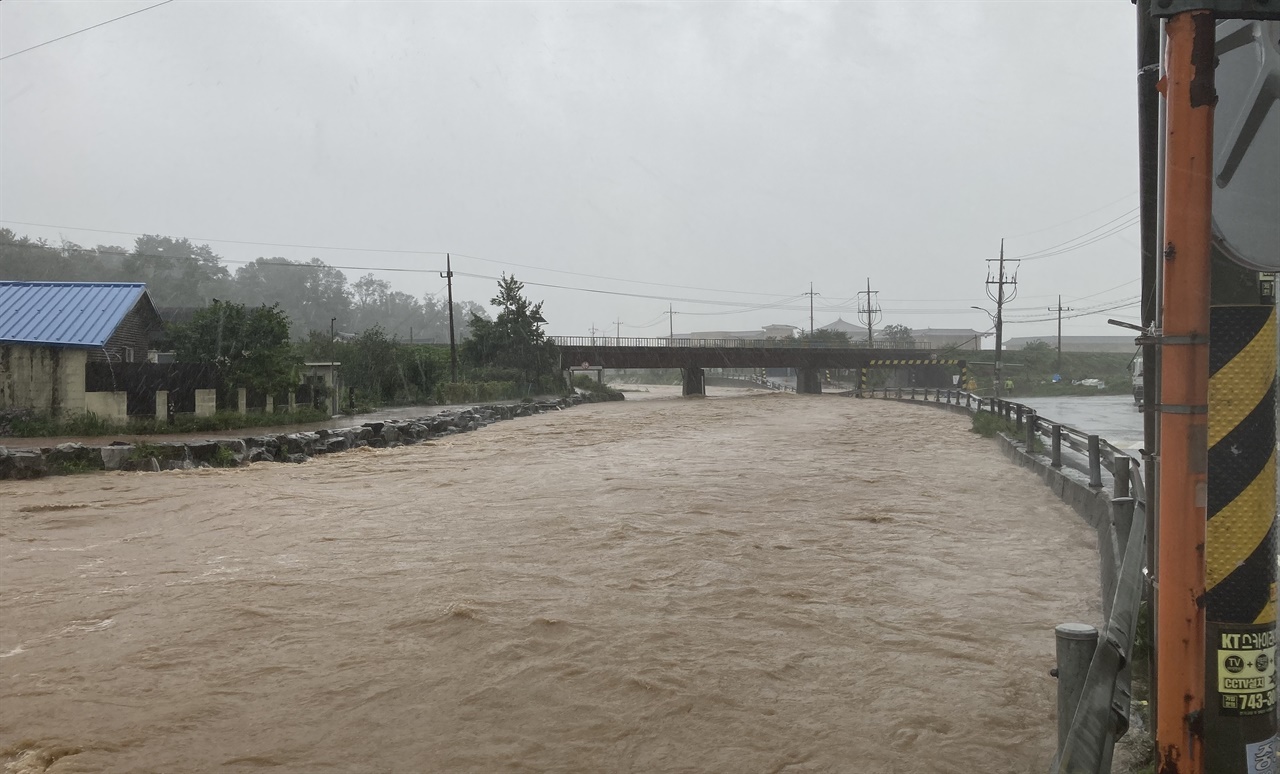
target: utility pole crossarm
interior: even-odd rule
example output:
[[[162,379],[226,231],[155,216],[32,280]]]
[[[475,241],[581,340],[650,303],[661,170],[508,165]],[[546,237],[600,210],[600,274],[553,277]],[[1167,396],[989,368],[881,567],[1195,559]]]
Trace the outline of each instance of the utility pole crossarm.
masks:
[[[988,259],[988,264],[997,263],[997,267],[994,280],[989,266],[986,284],[988,297],[996,303],[995,328],[996,337],[995,356],[995,396],[1000,397],[1004,385],[1002,373],[1003,327],[1003,307],[1005,303],[1014,299],[1017,294],[1016,287],[1017,283],[1016,270],[1018,259],[1006,259],[1004,255],[1004,247],[1002,238],[999,259]],[[1015,267],[1011,275],[1005,270],[1008,263]],[[1011,287],[1010,291],[1006,293],[1006,286]],[[992,286],[996,288],[993,293]]]

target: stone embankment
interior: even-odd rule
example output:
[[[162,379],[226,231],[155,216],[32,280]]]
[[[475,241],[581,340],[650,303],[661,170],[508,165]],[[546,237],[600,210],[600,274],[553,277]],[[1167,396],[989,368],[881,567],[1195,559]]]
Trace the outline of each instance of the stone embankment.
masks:
[[[152,471],[190,469],[202,467],[235,467],[263,461],[301,463],[316,455],[342,452],[361,447],[388,448],[411,444],[477,429],[498,421],[524,417],[606,399],[600,396],[580,393],[553,401],[478,406],[415,419],[369,422],[349,427],[235,438],[220,438],[207,440],[132,444],[118,441],[100,446],[71,443],[37,449],[10,449],[0,446],[0,479],[27,479],[45,476],[96,471]]]

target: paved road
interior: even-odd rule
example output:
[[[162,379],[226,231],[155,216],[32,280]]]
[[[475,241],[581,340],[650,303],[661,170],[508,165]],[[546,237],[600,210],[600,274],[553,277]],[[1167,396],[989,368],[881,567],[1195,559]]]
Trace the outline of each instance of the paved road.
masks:
[[[1122,449],[1135,451],[1141,448],[1143,440],[1143,418],[1129,395],[1106,395],[1093,397],[1072,396],[1068,397],[1021,397],[1013,399],[1035,409],[1041,417],[1070,425],[1084,431],[1096,434]]]

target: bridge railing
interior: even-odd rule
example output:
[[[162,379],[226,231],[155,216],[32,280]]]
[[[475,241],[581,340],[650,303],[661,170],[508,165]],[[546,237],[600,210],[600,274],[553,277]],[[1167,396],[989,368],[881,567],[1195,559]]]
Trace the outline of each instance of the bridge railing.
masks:
[[[718,339],[688,338],[647,338],[588,336],[554,336],[549,338],[558,346],[601,347],[671,347],[694,348],[773,348],[866,349],[870,347],[864,342],[853,341],[845,342],[835,342],[795,338],[791,339],[742,339],[738,338]],[[928,344],[921,342],[900,343],[876,340],[871,348],[880,349],[931,349]]]
[[[1066,623],[1056,628],[1058,665],[1053,674],[1058,678],[1058,747],[1051,774],[1103,774],[1110,771],[1115,741],[1128,731],[1131,702],[1131,658],[1140,612],[1140,606],[1147,578],[1147,488],[1142,479],[1140,461],[1098,436],[1066,424],[1042,418],[1031,406],[956,389],[877,388],[863,390],[858,396],[930,403],[970,413],[988,412],[1012,422],[1022,452],[1032,456],[1047,456],[1049,469],[1074,468],[1076,482],[1103,497],[1102,471],[1110,473],[1112,488],[1107,524],[1095,524],[1099,537],[1104,628],[1100,633],[1093,627]]]

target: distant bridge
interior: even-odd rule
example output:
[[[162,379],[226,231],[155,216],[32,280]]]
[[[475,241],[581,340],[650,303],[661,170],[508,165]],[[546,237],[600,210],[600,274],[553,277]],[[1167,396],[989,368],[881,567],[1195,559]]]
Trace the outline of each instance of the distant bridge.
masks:
[[[560,350],[562,369],[581,367],[617,369],[681,368],[684,395],[705,394],[704,368],[793,368],[797,376],[796,391],[800,393],[821,393],[820,371],[830,369],[864,370],[869,368],[898,367],[914,369],[930,387],[951,386],[951,381],[944,368],[965,368],[965,361],[947,358],[929,349],[887,343],[870,347],[841,343],[794,340],[579,337],[551,337]]]

